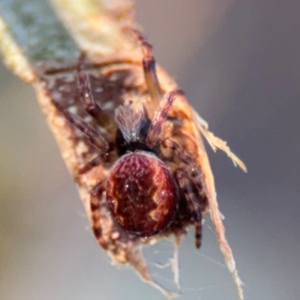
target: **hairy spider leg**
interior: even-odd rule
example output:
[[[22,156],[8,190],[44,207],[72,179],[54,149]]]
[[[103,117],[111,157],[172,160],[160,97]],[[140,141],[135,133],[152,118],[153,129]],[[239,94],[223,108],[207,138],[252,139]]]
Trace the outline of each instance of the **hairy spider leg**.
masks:
[[[177,179],[180,187],[180,189],[182,184],[184,187],[183,191],[186,197],[189,207],[194,206],[196,202],[198,207],[195,213],[193,209],[191,211],[195,220],[195,225],[196,233],[195,231],[196,241],[196,247],[199,248],[201,244],[202,220],[202,214],[201,212],[202,208],[202,204],[205,203],[205,197],[203,188],[201,184],[202,180],[200,171],[198,169],[195,165],[191,156],[175,141],[169,138],[161,139],[161,145],[166,148],[174,152],[187,167],[185,168],[184,177],[187,179],[181,179],[181,174],[177,175]],[[192,190],[192,184],[196,187],[198,192],[199,198],[196,196]],[[197,212],[198,216],[194,214]],[[179,178],[181,181],[180,183]],[[187,186],[186,181],[188,184]],[[188,188],[188,190],[185,189]]]
[[[183,93],[180,91],[170,91],[172,92],[168,93],[160,103],[159,108],[157,109],[153,118],[147,135],[146,142],[149,147],[154,147],[159,141],[160,136],[163,128],[162,125],[166,120],[168,115],[168,112],[175,99],[177,95],[181,95]]]
[[[139,32],[135,31],[135,33],[141,43],[143,55],[143,59],[142,61],[144,73],[145,80],[148,90],[149,93],[151,97],[151,105],[153,105],[153,107],[157,107],[159,104],[163,96],[163,93],[160,86],[157,76],[155,59],[153,55],[152,47]]]
[[[180,189],[183,193],[187,202],[194,221],[195,229],[195,242],[196,248],[200,248],[201,246],[202,232],[202,218],[201,205],[201,201],[198,200],[193,190],[192,185],[186,173],[182,170],[177,170],[175,173],[175,177],[180,188]]]
[[[89,77],[87,75],[83,70],[85,66],[85,55],[86,54],[82,53],[79,58],[77,72],[78,70],[78,85],[80,94],[80,98],[83,105],[86,111],[93,117],[98,121],[99,125],[105,127],[109,124],[110,120],[108,115],[105,112],[95,101],[92,91]]]
[[[92,227],[95,236],[97,240],[104,249],[107,249],[108,246],[106,241],[103,239],[102,234],[101,217],[101,213],[100,208],[102,195],[104,191],[105,187],[105,180],[103,180],[98,183],[90,192],[91,197],[90,204],[91,213]]]
[[[66,109],[62,107],[59,103],[56,102],[55,105],[57,108],[72,125],[77,128],[81,131],[88,137],[90,141],[96,148],[102,152],[100,153],[106,153],[108,150],[109,146],[106,140],[102,137],[98,131],[97,131],[92,127],[86,123],[79,117],[78,116],[71,113]]]

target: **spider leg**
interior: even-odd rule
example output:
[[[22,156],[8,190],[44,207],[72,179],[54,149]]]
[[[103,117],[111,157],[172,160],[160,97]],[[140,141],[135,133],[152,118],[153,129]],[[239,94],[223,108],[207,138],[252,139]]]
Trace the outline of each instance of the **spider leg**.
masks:
[[[183,149],[177,142],[169,138],[161,139],[161,145],[164,147],[169,149],[174,152],[176,156],[180,159],[180,161],[186,165],[185,171],[179,171],[174,174],[178,182],[180,188],[183,192],[188,203],[190,209],[193,214],[193,217],[195,221],[196,232],[195,233],[196,247],[199,248],[201,244],[202,222],[202,206],[206,203],[207,199],[203,189],[202,182],[202,175],[193,161],[193,159],[188,152]],[[193,186],[198,190],[196,195],[193,190]]]
[[[189,207],[189,209],[192,215],[192,217],[195,223],[195,240],[196,248],[200,248],[201,244],[202,234],[202,218],[201,205],[199,199],[197,199],[196,195],[193,190],[192,185],[188,178],[183,170],[177,170],[175,173],[175,177],[178,183],[180,189],[184,195]]]
[[[93,168],[101,164],[104,160],[104,159],[103,155],[100,155],[96,157],[89,162],[83,167],[80,169],[78,173],[81,174],[83,174],[87,172]]]
[[[100,206],[101,198],[105,188],[105,180],[101,181],[92,189],[90,193],[91,197],[90,202],[91,215],[92,225],[93,232],[97,240],[104,249],[107,249],[107,242],[103,239],[102,234],[101,217]]]
[[[151,125],[148,132],[146,140],[146,144],[150,147],[154,147],[158,142],[163,128],[162,125],[166,120],[168,115],[168,112],[171,106],[176,98],[176,96],[181,94],[183,92],[179,91],[171,91],[171,92],[167,94],[165,98],[161,101],[160,105],[155,114],[152,120]]]
[[[135,33],[140,41],[142,46],[143,58],[142,64],[143,64],[144,75],[146,84],[150,95],[152,100],[152,105],[157,106],[163,96],[163,93],[160,86],[157,76],[155,64],[155,59],[153,55],[152,47],[139,32],[136,31]]]
[[[105,152],[101,153],[95,157],[85,165],[81,168],[79,170],[78,175],[84,174],[102,163],[108,162],[112,162],[115,158],[116,152],[111,148],[110,148]]]
[[[91,143],[101,151],[101,153],[106,153],[108,150],[109,146],[106,140],[92,127],[86,123],[79,117],[78,116],[71,113],[66,109],[62,107],[59,103],[55,102],[54,104],[57,108],[64,116],[69,122],[85,134],[89,139]]]
[[[197,188],[202,197],[206,195],[203,195],[203,187],[201,183],[202,181],[202,175],[201,173],[195,164],[192,157],[190,156],[188,152],[183,149],[177,142],[169,138],[166,138],[161,140],[161,145],[165,148],[167,148],[174,152],[180,159],[181,162],[188,166],[187,173],[188,171],[188,176],[189,178]]]
[[[81,101],[87,112],[98,121],[99,124],[104,127],[109,123],[109,117],[104,111],[95,101],[93,96],[91,87],[90,80],[86,73],[83,71],[85,63],[84,64],[85,55],[83,52],[79,58],[77,72],[78,70],[78,83]]]

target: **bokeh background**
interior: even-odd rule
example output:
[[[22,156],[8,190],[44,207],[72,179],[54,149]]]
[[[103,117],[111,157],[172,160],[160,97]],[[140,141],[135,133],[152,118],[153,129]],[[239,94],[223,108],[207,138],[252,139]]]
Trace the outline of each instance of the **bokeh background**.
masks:
[[[300,300],[300,165],[299,161],[300,149],[300,2],[296,0],[277,1],[273,0],[138,0],[137,5],[137,17],[154,47],[157,60],[177,81],[199,113],[208,121],[213,132],[228,141],[231,147],[247,164],[250,173],[244,174],[223,154],[209,152],[216,179],[220,207],[226,218],[227,236],[233,249],[239,272],[245,284],[245,299]],[[60,157],[58,149],[38,106],[32,89],[14,77],[1,64],[0,69],[0,293],[0,299],[20,300],[109,299],[165,299],[160,293],[142,282],[131,270],[111,266],[109,259],[96,243],[88,227],[88,223],[75,187]],[[200,252],[195,250],[192,232],[180,248],[180,264],[183,299],[222,300],[237,299],[237,293],[219,252],[209,220],[205,224],[203,247]],[[158,250],[150,257],[155,262],[160,260],[154,254],[160,255],[164,250]],[[161,279],[167,281],[164,274]]]

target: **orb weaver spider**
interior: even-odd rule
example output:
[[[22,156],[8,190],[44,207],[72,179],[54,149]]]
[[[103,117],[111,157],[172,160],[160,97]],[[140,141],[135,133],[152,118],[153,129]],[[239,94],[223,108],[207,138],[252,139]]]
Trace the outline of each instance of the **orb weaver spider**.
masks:
[[[200,166],[195,153],[196,138],[202,134],[214,149],[220,148],[225,151],[235,164],[246,170],[244,165],[230,150],[226,143],[216,137],[209,131],[206,123],[189,107],[189,114],[185,110],[188,104],[185,102],[183,92],[175,88],[165,94],[165,89],[161,88],[155,65],[152,46],[136,31],[143,53],[142,66],[149,102],[127,99],[111,100],[106,103],[95,97],[95,80],[86,71],[86,58],[83,53],[79,60],[77,73],[80,101],[84,117],[69,109],[58,101],[52,101],[59,113],[75,128],[87,138],[97,154],[77,171],[76,180],[80,185],[84,185],[84,178],[88,173],[95,183],[89,190],[90,199],[88,205],[94,235],[100,244],[112,257],[116,262],[129,263],[149,282],[153,282],[136,248],[141,243],[147,243],[161,237],[176,236],[179,241],[189,225],[195,225],[195,246],[200,249],[202,232],[202,215],[209,212],[216,229],[219,244],[238,289],[240,299],[243,299],[242,285],[236,270],[232,252],[225,236],[225,231],[214,191],[214,184],[208,161],[206,155],[202,153],[202,159],[207,166]],[[107,86],[106,77],[115,82],[114,75],[121,70],[105,70],[105,66],[100,65],[104,69],[99,80],[105,80],[98,85]],[[191,138],[190,134],[192,130],[197,133]],[[126,86],[126,82],[121,78],[122,86]],[[161,287],[154,283],[161,291],[166,292]],[[151,116],[149,106],[154,112]],[[132,82],[128,85],[132,88]],[[133,69],[131,64],[128,68]],[[110,110],[104,107],[109,106]],[[101,92],[102,88],[97,88]]]

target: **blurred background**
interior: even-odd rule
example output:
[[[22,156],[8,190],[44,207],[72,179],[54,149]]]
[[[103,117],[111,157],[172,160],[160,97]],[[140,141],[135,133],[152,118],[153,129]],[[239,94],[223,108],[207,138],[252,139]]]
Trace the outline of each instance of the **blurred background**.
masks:
[[[300,162],[299,114],[300,107],[300,2],[296,0],[275,1],[269,0],[156,0],[146,1],[138,0],[137,5],[137,16],[154,48],[157,60],[176,80],[200,115],[209,122],[211,130],[228,142],[232,150],[244,160],[250,171],[246,174],[232,166],[231,161],[222,153],[215,154],[208,148],[216,181],[220,208],[224,215],[228,238],[234,253],[239,273],[245,284],[245,299],[300,300]],[[101,299],[165,299],[158,291],[140,281],[133,270],[111,266],[109,259],[96,243],[88,227],[88,222],[74,184],[66,169],[36,101],[33,89],[17,79],[1,65],[0,72],[0,299],[20,300]],[[183,299],[222,300],[237,299],[237,292],[220,254],[209,220],[205,223],[203,247],[200,252],[194,249],[193,232],[184,240],[179,253]]]

